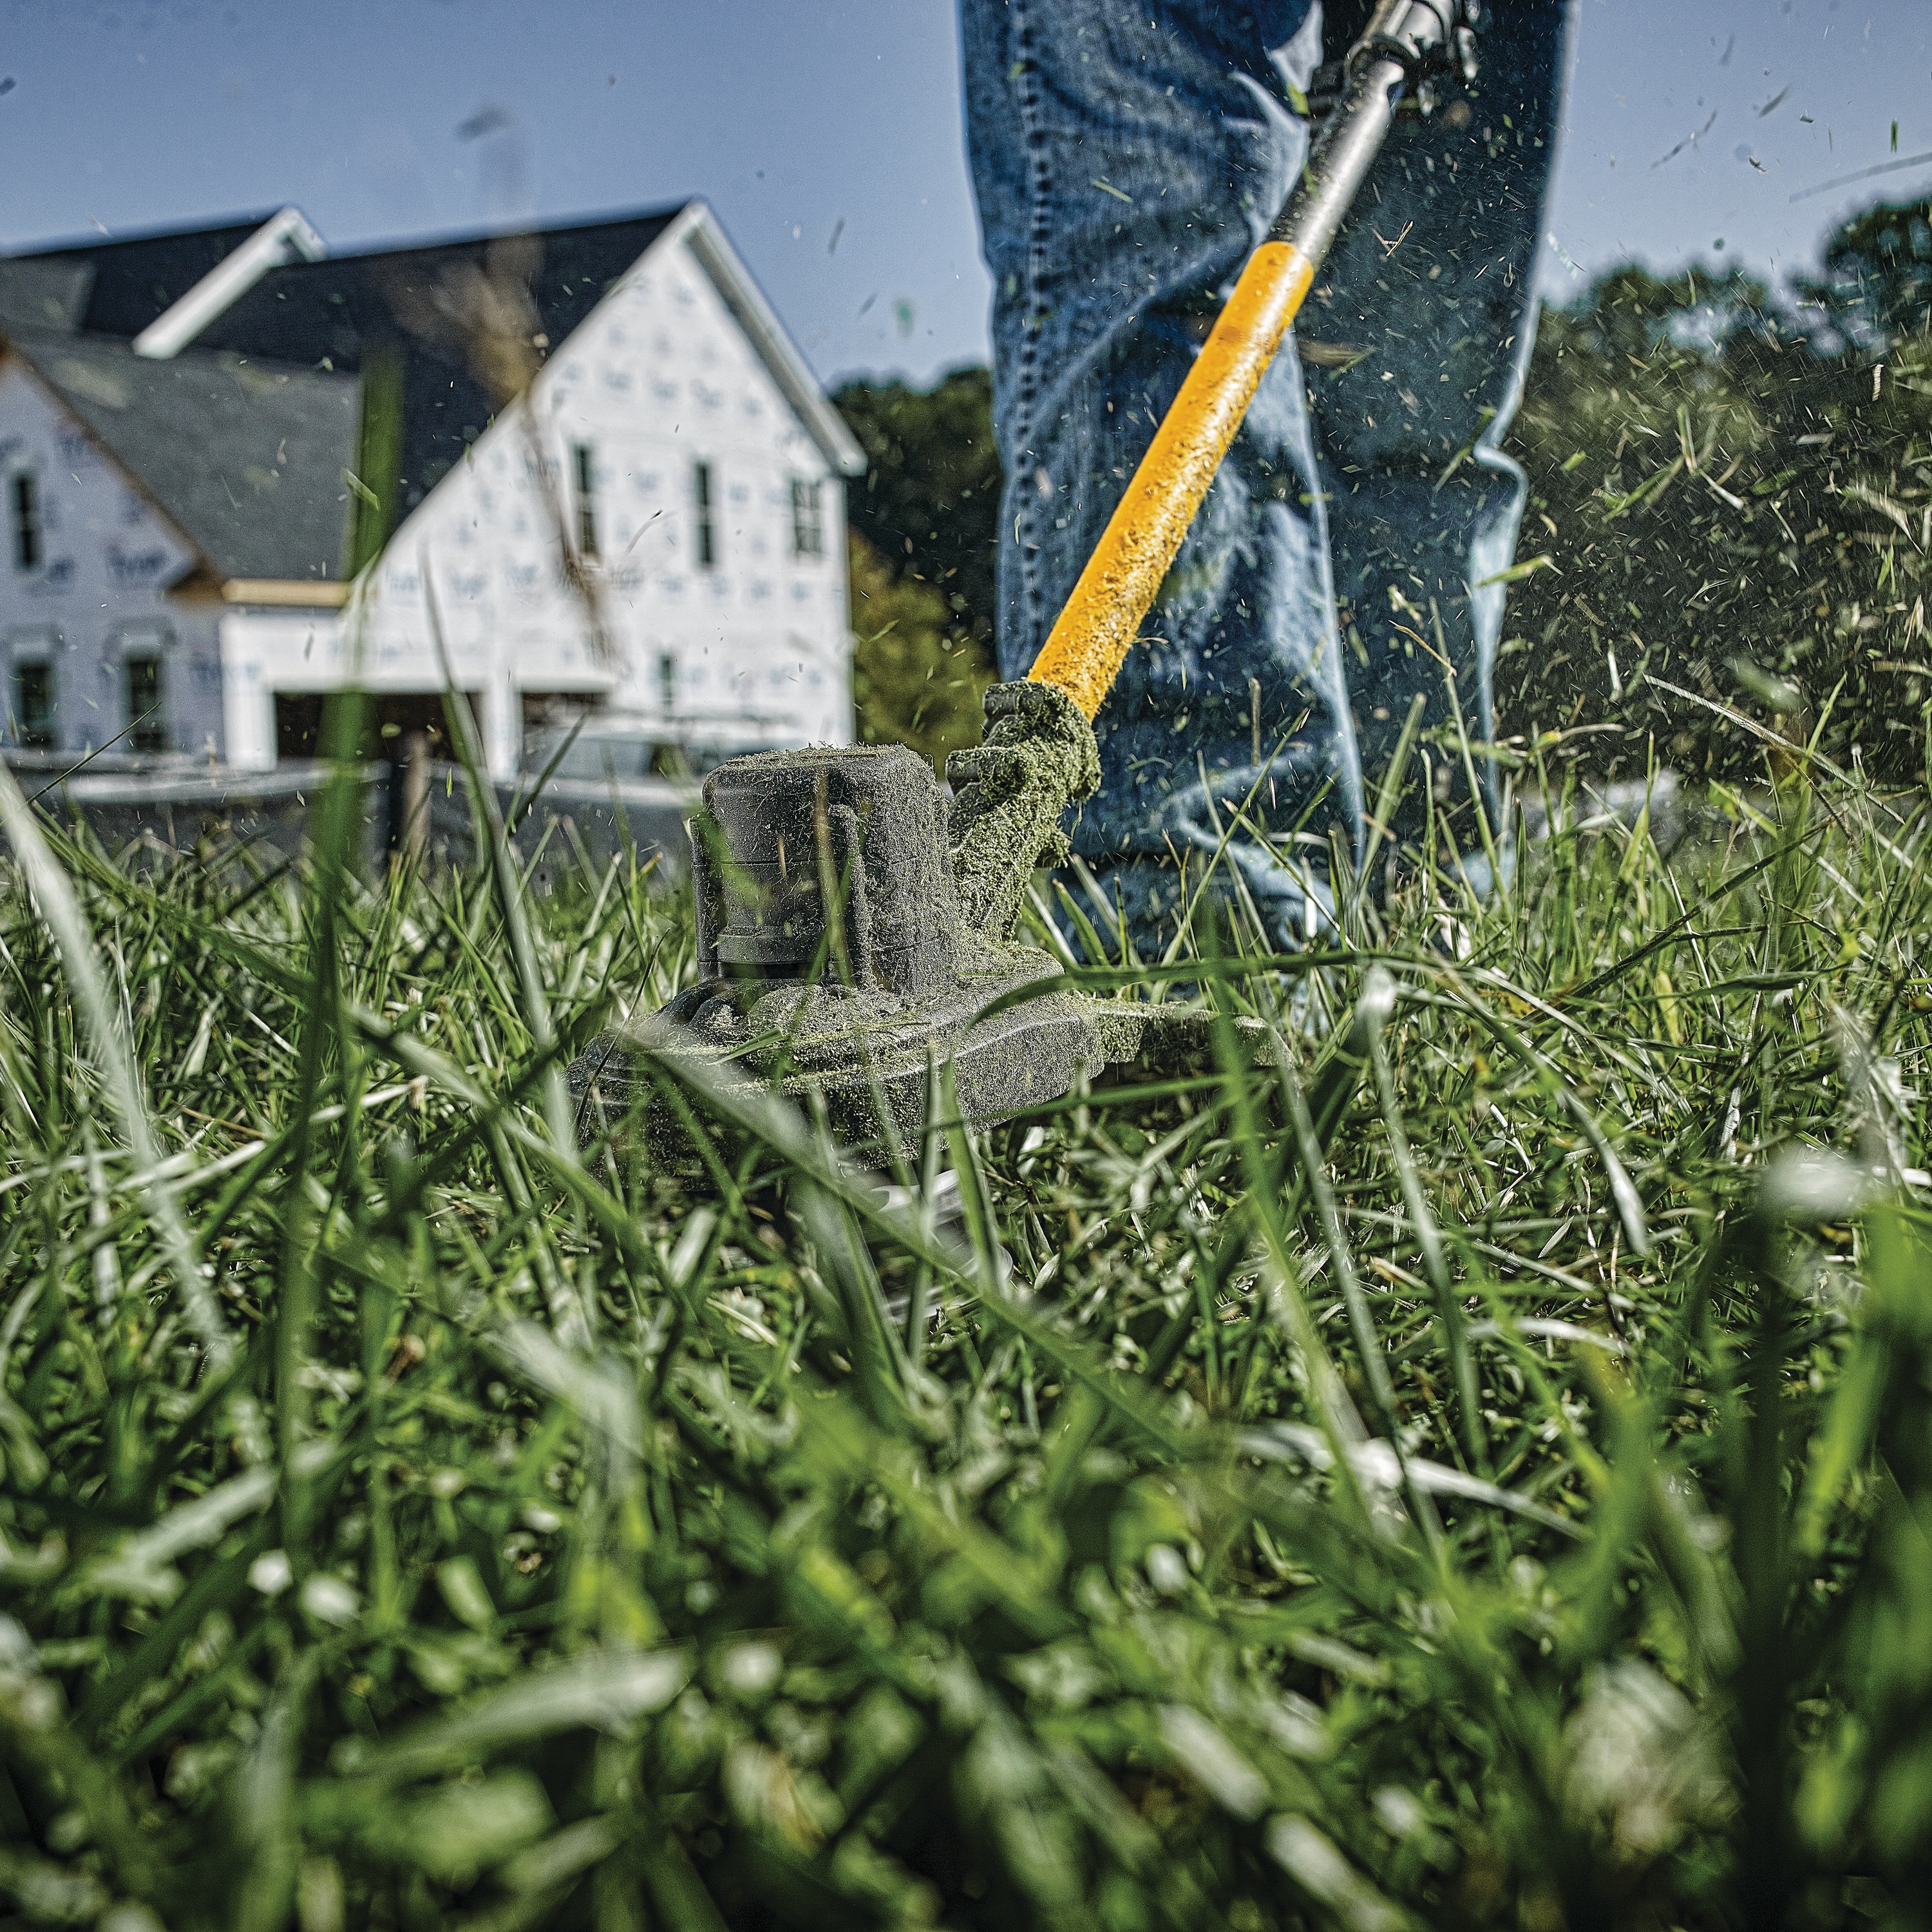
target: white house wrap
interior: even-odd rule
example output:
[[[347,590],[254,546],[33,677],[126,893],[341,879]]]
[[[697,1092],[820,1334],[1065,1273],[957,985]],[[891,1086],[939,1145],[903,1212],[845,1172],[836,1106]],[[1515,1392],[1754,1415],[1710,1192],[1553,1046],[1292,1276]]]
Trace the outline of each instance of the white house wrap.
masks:
[[[0,463],[1,744],[75,752],[106,743],[258,768],[313,752],[321,694],[354,680],[393,737],[433,720],[448,673],[477,703],[492,770],[514,770],[526,726],[587,706],[693,754],[850,740],[851,710],[842,489],[860,454],[701,202],[669,212],[520,236],[314,260],[265,247],[250,274],[212,274],[260,226],[90,244],[0,261]],[[380,548],[352,590],[348,573]]]

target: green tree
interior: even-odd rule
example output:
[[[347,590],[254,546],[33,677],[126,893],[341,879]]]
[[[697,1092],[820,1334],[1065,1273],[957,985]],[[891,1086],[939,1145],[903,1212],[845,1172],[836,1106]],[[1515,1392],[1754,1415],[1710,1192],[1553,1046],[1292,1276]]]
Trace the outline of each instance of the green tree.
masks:
[[[1799,284],[1801,292],[1822,310],[1828,323],[1848,342],[1876,350],[1932,327],[1932,203],[1880,204],[1844,224],[1826,246],[1822,277]]]
[[[847,383],[834,399],[868,457],[867,475],[850,490],[854,630],[860,640],[854,678],[861,737],[868,741],[903,740],[934,758],[979,739],[980,695],[994,676],[998,508],[1002,476],[991,426],[991,376],[982,368],[955,370],[927,391],[901,383]]]
[[[848,551],[856,646],[853,678],[860,737],[863,742],[905,742],[931,760],[940,771],[949,752],[978,742],[982,726],[981,700],[994,675],[987,655],[958,625],[946,598],[936,586],[910,572],[895,573],[880,551],[855,529],[848,537]]]
[[[1640,775],[1653,756],[1692,776],[1745,782],[1762,775],[1766,742],[1725,710],[1789,736],[1810,737],[1832,760],[1895,782],[1922,778],[1932,672],[1925,664],[1926,508],[1932,490],[1932,336],[1912,334],[1879,355],[1851,341],[1810,335],[1773,309],[1762,288],[1742,275],[1658,277],[1629,267],[1604,278],[1576,308],[1545,311],[1510,449],[1529,472],[1532,495],[1520,550],[1554,562],[1513,592],[1498,687],[1500,734],[1604,776]]]

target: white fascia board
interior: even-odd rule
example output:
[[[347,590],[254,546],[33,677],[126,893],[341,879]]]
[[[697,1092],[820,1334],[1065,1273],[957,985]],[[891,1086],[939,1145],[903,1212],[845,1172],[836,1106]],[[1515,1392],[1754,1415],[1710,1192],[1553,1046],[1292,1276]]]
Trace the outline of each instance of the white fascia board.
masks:
[[[298,209],[291,205],[272,218],[133,340],[134,352],[152,359],[171,359],[272,269],[298,259],[314,262],[325,257],[326,243]]]
[[[694,200],[652,246],[656,248],[682,242],[697,259],[828,463],[842,476],[863,474],[868,465],[863,452],[822,389],[811,369],[704,200]]]

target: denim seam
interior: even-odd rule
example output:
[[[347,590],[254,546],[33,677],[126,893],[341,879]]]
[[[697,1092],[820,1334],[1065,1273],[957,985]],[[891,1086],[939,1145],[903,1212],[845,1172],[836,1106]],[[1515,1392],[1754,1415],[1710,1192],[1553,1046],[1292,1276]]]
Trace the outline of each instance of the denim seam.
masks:
[[[1040,387],[1037,346],[1043,314],[1042,274],[1050,227],[1049,172],[1034,80],[1034,40],[1026,0],[1008,0],[1017,49],[1018,116],[1026,154],[1031,198],[1022,295],[1018,376],[1016,386],[1014,448],[1033,456],[1034,410]],[[1016,478],[1018,520],[1025,527],[1016,542],[1022,593],[1027,608],[1030,650],[1037,653],[1044,613],[1035,558],[1041,554],[1041,545],[1028,540],[1038,535],[1030,490],[1036,496],[1030,476]]]

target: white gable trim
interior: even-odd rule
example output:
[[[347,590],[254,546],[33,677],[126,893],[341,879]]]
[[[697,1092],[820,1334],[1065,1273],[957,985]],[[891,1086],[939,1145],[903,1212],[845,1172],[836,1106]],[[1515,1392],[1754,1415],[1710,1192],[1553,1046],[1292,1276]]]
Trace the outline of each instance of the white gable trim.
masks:
[[[694,256],[824,458],[836,471],[848,477],[863,473],[867,466],[866,457],[708,207],[701,199],[688,203],[649,250],[682,243]]]
[[[319,262],[327,254],[326,244],[297,207],[292,205],[282,208],[133,339],[134,352],[152,359],[172,359],[276,267],[298,260]]]

